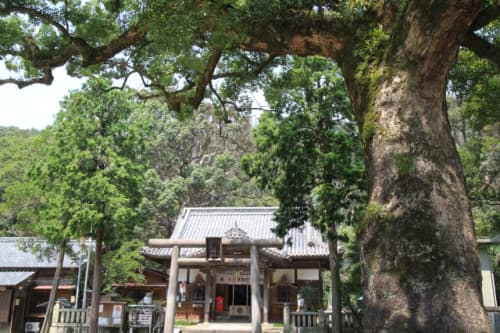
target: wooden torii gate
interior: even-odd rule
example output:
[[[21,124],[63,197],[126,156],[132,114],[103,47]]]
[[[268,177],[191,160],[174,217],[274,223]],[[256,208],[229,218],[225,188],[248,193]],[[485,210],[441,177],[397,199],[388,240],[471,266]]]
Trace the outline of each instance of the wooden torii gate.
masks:
[[[260,294],[259,279],[259,255],[258,248],[279,248],[283,246],[283,241],[278,239],[232,239],[222,238],[221,241],[222,246],[238,246],[250,248],[250,261],[246,258],[222,258],[223,262],[234,264],[246,265],[250,263],[251,304],[251,314],[252,332],[257,333],[262,333],[262,322],[260,309],[262,304],[262,299]],[[211,262],[204,258],[179,258],[180,252],[180,248],[206,248],[206,240],[168,239],[149,239],[149,246],[153,247],[172,248],[168,289],[166,297],[166,307],[164,333],[173,333],[174,329],[178,273],[179,264],[207,264]],[[209,303],[209,300],[204,301]]]

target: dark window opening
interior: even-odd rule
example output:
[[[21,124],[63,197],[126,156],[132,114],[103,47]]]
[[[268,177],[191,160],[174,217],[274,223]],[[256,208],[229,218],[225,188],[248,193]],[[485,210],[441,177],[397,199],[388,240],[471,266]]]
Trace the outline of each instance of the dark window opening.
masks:
[[[192,301],[204,301],[205,299],[205,286],[203,285],[198,285],[194,287],[192,291],[191,298]]]
[[[277,302],[282,303],[290,303],[291,301],[291,288],[288,286],[278,286],[277,289]]]

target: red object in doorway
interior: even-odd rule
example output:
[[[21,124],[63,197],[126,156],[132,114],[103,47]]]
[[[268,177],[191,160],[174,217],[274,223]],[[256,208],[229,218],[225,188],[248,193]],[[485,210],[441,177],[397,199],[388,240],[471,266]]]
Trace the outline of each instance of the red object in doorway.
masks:
[[[215,309],[216,313],[220,313],[224,312],[224,297],[222,296],[217,296],[216,299],[215,305]]]

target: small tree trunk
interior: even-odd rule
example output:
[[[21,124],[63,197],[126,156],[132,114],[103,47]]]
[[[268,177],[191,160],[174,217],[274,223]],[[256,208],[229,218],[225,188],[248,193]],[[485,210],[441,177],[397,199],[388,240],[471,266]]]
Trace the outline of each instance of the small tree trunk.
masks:
[[[328,243],[329,251],[330,275],[331,278],[330,295],[332,307],[333,320],[333,324],[332,329],[334,333],[342,333],[342,318],[341,313],[342,305],[341,307],[340,264],[338,249],[337,250],[336,230],[335,225],[329,227]]]
[[[65,255],[65,250],[67,242],[63,240],[63,242],[60,246],[57,259],[57,264],[52,283],[49,299],[47,306],[45,317],[40,331],[42,333],[48,333],[50,329],[52,321],[53,313],[53,309],[56,301],[57,293],[58,288],[61,276],[62,269]]]
[[[92,288],[91,305],[89,309],[89,333],[98,333],[98,323],[100,296],[100,291],[102,283],[102,254],[103,236],[103,232],[102,227],[96,227],[95,242],[95,248],[94,267],[92,284]]]

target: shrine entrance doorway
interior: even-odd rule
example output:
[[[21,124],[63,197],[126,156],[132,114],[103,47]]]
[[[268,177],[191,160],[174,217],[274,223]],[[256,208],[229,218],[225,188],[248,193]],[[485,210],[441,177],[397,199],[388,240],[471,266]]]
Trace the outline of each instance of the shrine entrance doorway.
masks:
[[[246,271],[226,271],[216,273],[215,303],[216,321],[226,321],[249,322],[251,318],[251,296],[250,273]]]

